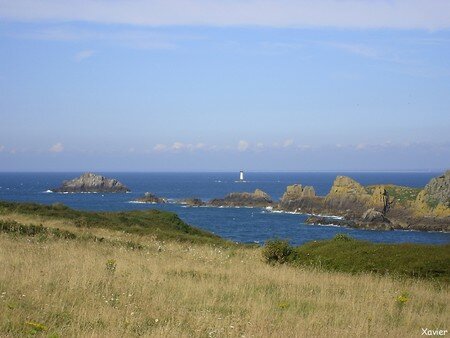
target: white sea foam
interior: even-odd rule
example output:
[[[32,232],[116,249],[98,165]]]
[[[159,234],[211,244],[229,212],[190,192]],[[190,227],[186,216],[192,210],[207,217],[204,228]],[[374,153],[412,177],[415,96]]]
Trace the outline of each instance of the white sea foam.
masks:
[[[53,193],[53,191],[51,190],[45,190],[47,191],[43,191],[43,193]]]
[[[265,210],[262,211],[262,213],[275,214],[289,214],[300,215],[305,213],[293,211],[276,210],[272,210],[274,209],[272,207],[266,207]],[[270,209],[268,208],[272,208],[273,209]]]
[[[327,224],[315,223],[314,226],[329,227],[345,228],[347,227],[335,224]]]
[[[339,220],[343,220],[345,218],[341,216],[331,215],[316,214],[304,213],[309,216],[314,216],[328,218]]]
[[[135,201],[127,201],[127,203],[136,204],[158,204],[155,202],[151,202]]]

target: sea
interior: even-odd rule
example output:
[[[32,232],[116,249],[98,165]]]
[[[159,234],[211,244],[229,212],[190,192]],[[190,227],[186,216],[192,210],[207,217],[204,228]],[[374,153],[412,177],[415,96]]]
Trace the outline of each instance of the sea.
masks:
[[[0,173],[0,200],[24,202],[35,202],[45,204],[62,203],[74,209],[90,211],[117,211],[159,209],[177,213],[181,219],[191,225],[208,231],[235,242],[264,244],[268,240],[277,238],[289,240],[293,245],[298,245],[311,241],[329,239],[340,233],[345,233],[355,238],[372,242],[444,244],[450,243],[450,233],[396,230],[390,231],[352,229],[338,226],[321,226],[304,224],[308,215],[277,212],[259,208],[188,207],[175,202],[181,199],[195,197],[206,201],[210,199],[222,197],[231,192],[251,192],[258,188],[266,192],[276,201],[280,198],[288,185],[296,184],[313,185],[318,195],[327,195],[336,176],[341,175],[349,176],[364,185],[377,184],[393,184],[414,187],[424,187],[431,178],[441,175],[441,172],[245,172],[245,182],[239,182],[239,172],[150,173],[101,172],[97,173],[112,178],[116,178],[131,189],[132,193],[106,194],[95,193],[87,194],[73,194],[51,193],[50,189],[60,186],[62,181],[74,178],[82,174],[78,172],[66,172],[64,173]],[[135,198],[142,196],[146,191],[169,200],[167,204],[145,204],[132,202]]]

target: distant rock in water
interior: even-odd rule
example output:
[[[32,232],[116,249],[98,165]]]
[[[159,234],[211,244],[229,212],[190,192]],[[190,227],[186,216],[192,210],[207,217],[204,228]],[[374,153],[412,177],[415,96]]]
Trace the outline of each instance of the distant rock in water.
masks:
[[[91,173],[85,173],[77,178],[63,182],[60,188],[51,189],[53,192],[84,193],[120,193],[131,192],[127,187],[117,180],[104,177],[105,176],[98,175]]]
[[[315,225],[330,225],[361,229],[391,230],[395,229],[390,223],[381,213],[374,210],[375,209],[370,209],[366,211],[363,219],[356,220],[338,219],[328,216],[311,216],[306,219],[305,223]]]
[[[149,192],[145,192],[144,196],[136,198],[134,201],[137,202],[145,203],[158,204],[162,204],[167,202],[167,200],[163,198],[158,197]]]
[[[353,228],[357,227],[355,222],[351,220],[339,219],[331,217],[323,216],[314,216],[314,215],[308,217],[305,222],[306,224],[319,225],[331,225],[349,227]]]
[[[196,207],[200,206],[204,206],[206,204],[201,199],[197,198],[188,198],[180,201],[179,203],[183,205]]]
[[[221,199],[214,199],[209,202],[210,205],[215,206],[224,206],[235,207],[239,206],[250,207],[263,207],[270,206],[273,202],[270,196],[266,193],[261,190],[257,189],[252,193],[246,192],[236,192],[228,194],[225,198]]]

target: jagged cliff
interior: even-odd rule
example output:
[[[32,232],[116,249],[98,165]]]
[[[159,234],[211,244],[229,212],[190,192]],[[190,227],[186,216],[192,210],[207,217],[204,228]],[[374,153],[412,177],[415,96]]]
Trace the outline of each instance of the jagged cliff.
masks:
[[[450,217],[450,170],[447,170],[444,175],[432,179],[418,195],[414,205],[415,213],[418,215],[425,215],[439,217]]]
[[[375,185],[365,187],[351,178],[344,176],[337,176],[327,196],[316,196],[312,187],[303,188],[300,184],[288,186],[277,208],[282,210],[316,214],[342,215],[347,221],[341,223],[361,228],[394,229],[439,230],[450,231],[450,170],[443,175],[433,179],[422,189],[389,185]],[[331,220],[319,219],[311,217],[311,224],[325,224]]]
[[[363,212],[370,199],[370,196],[365,188],[360,184],[351,178],[344,176],[337,176],[329,193],[324,200],[324,206],[326,209],[343,211],[350,210],[361,212]]]
[[[322,202],[321,198],[316,196],[314,188],[311,186],[306,186],[304,187],[300,184],[293,184],[295,185],[288,186],[279,203],[279,208],[285,210],[289,211],[306,210],[314,210],[322,207]]]

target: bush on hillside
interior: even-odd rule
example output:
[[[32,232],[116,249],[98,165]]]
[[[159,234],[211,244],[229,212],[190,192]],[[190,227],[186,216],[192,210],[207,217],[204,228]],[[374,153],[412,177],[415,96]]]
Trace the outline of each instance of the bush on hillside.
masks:
[[[333,239],[335,241],[341,241],[345,242],[352,241],[355,239],[353,238],[347,234],[341,233],[337,234],[336,234]]]
[[[293,252],[293,248],[287,240],[274,239],[276,240],[271,240],[267,241],[263,249],[263,257],[267,263],[278,263],[283,264],[290,260]]]

